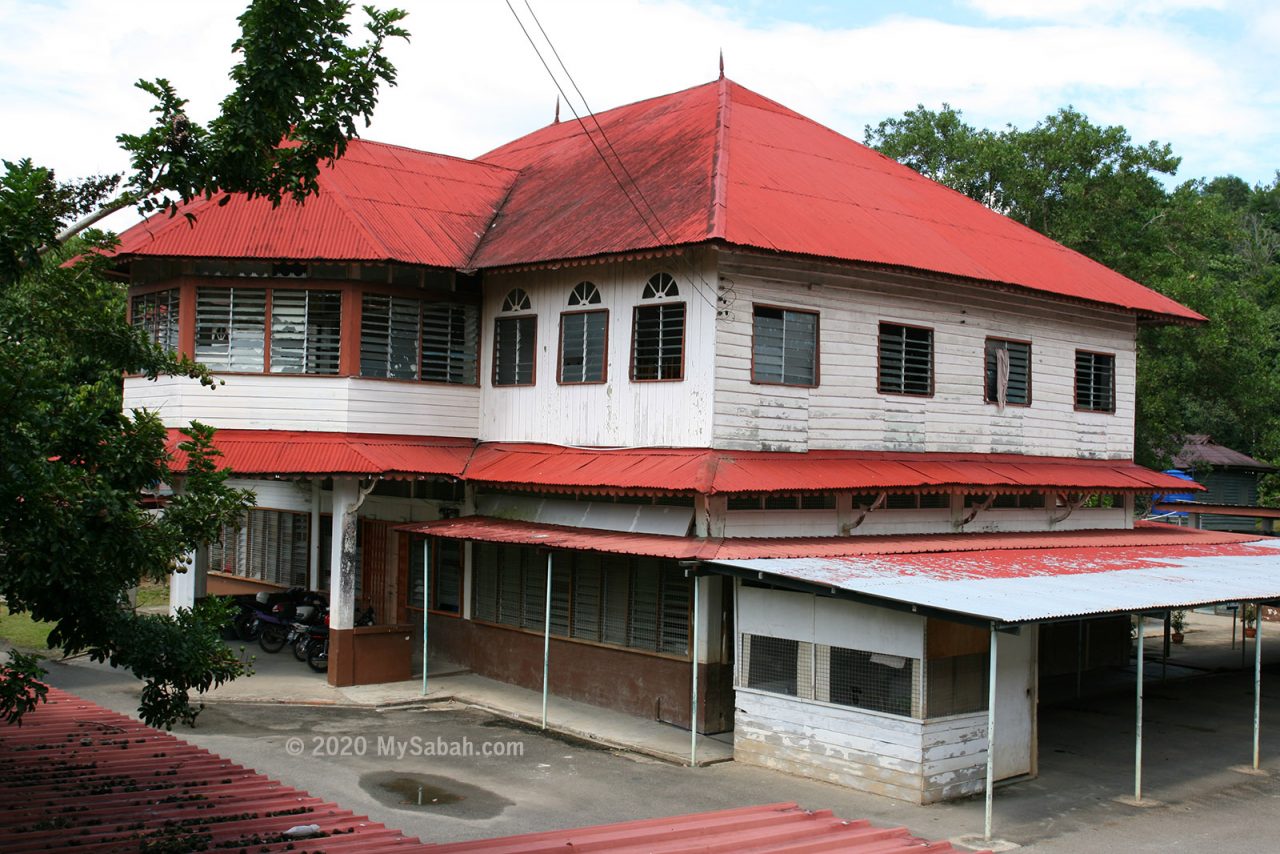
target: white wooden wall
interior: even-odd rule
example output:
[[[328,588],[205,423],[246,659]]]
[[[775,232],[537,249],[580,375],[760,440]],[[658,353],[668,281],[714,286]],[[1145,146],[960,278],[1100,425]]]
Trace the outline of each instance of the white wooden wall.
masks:
[[[833,598],[820,598],[811,594],[740,586],[738,593],[737,634],[755,634],[919,659],[924,657],[925,617]]]
[[[1129,459],[1133,448],[1136,320],[1121,312],[903,274],[856,272],[836,265],[725,252],[719,258],[720,285],[732,304],[717,323],[714,445],[719,448],[800,451],[812,448],[1001,453]],[[820,311],[820,387],[813,389],[751,384],[750,379],[753,301]],[[877,390],[877,340],[880,321],[929,326],[934,330],[936,392],[931,398],[879,394]],[[983,402],[984,345],[987,335],[1032,341],[1032,406],[1004,409]],[[1116,413],[1074,411],[1074,357],[1077,348],[1116,354]]]
[[[478,428],[480,389],[475,387],[352,378],[270,375],[226,375],[224,385],[211,389],[200,386],[197,381],[179,377],[165,377],[153,382],[136,376],[124,380],[124,409],[141,407],[157,412],[168,427],[181,427],[195,419],[219,428],[323,431],[475,438]]]
[[[522,441],[595,446],[710,446],[714,355],[714,269],[708,256],[689,255],[634,262],[621,262],[486,276],[482,322],[481,372],[483,387],[479,437],[485,441]],[[683,382],[632,382],[629,378],[633,313],[648,278],[659,271],[674,275],[687,310]],[[587,385],[560,385],[556,382],[560,313],[581,308],[567,305],[571,289],[583,280],[594,282],[603,299],[598,308],[609,309],[607,383]],[[536,385],[529,387],[493,387],[491,382],[494,320],[506,295],[516,286],[528,292],[537,318]]]
[[[1062,531],[1094,529],[1129,529],[1133,527],[1132,518],[1123,508],[1080,508],[1061,521],[1053,522],[1052,515],[1062,513],[1061,509],[992,508],[978,513],[972,521],[960,528],[954,521],[956,514],[946,508],[917,510],[883,509],[869,513],[858,527],[850,532],[854,535],[929,534]],[[796,537],[841,535],[837,510],[729,510],[724,513],[724,537]]]

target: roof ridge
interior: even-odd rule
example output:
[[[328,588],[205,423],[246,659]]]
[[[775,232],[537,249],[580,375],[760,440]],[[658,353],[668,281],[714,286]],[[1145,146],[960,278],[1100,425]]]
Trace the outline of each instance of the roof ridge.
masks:
[[[376,237],[374,232],[359,214],[344,193],[328,186],[328,180],[321,180],[320,186],[329,190],[329,194],[345,214],[345,218],[355,226],[365,237],[371,247],[385,258],[390,259],[393,253],[390,246]],[[321,192],[317,191],[316,198],[321,198]],[[322,171],[321,176],[326,175]]]
[[[711,161],[711,195],[707,226],[707,239],[714,239],[727,237],[727,203],[728,175],[728,130],[731,107],[731,99],[729,93],[729,81],[723,75],[718,82],[718,93],[716,115],[716,132]]]

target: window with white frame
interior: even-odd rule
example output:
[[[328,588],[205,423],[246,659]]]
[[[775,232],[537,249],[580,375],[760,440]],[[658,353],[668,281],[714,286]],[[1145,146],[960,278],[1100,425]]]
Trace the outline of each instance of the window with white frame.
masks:
[[[933,392],[933,329],[883,322],[879,326],[879,349],[878,390],[885,393],[919,396],[931,396]]]
[[[285,586],[307,586],[309,570],[309,540],[310,514],[264,509],[252,509],[245,514],[238,525],[223,525],[218,540],[209,545],[209,570]]]
[[[341,291],[334,291],[273,289],[271,301],[271,345],[270,370],[274,373],[337,374],[339,370],[341,317]]]
[[[633,339],[631,369],[631,378],[636,381],[673,381],[683,379],[683,354],[686,314],[685,302],[664,302],[636,305],[633,316]],[[656,274],[647,281],[642,294],[642,301],[671,300],[679,296],[679,289],[674,277],[665,272]]]
[[[169,352],[176,352],[179,348],[180,304],[180,291],[176,288],[133,296],[130,315],[132,325],[143,329],[149,339]]]
[[[816,386],[818,382],[818,312],[755,305],[753,309],[753,338],[752,381],[758,383],[806,386]]]
[[[1115,355],[1081,350],[1077,350],[1075,368],[1075,388],[1076,408],[1083,410],[1102,412],[1115,412]]]
[[[495,319],[492,376],[492,385],[497,386],[513,386],[532,385],[535,381],[536,329],[536,314],[521,314],[513,316],[500,316]],[[526,292],[518,288],[513,290],[505,297],[502,308],[503,313],[531,311],[531,302]]]
[[[1025,406],[1031,404],[1031,345],[1027,342],[987,337],[985,346],[984,401],[1001,405]]]
[[[606,378],[607,322],[609,312],[605,309],[582,309],[561,313],[560,325],[559,368],[558,381],[563,384],[583,384],[604,382]],[[602,301],[598,290],[592,282],[581,282],[572,290],[568,301],[569,307],[597,305]]]

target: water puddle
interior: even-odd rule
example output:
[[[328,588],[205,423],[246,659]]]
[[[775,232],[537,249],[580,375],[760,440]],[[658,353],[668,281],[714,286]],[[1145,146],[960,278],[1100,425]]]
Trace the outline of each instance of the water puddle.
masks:
[[[500,814],[512,802],[488,790],[440,776],[392,771],[366,773],[359,778],[359,786],[381,803],[390,807],[409,810],[439,810],[447,814],[463,818],[491,818]]]

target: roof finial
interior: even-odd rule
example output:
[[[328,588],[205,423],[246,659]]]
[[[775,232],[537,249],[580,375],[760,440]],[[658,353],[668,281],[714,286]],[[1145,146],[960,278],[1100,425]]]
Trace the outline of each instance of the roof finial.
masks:
[[[719,55],[719,79],[723,80],[725,76],[724,69],[724,57],[723,48],[721,48]]]
[[[556,100],[554,122],[557,125],[560,121],[560,98],[557,94]]]

